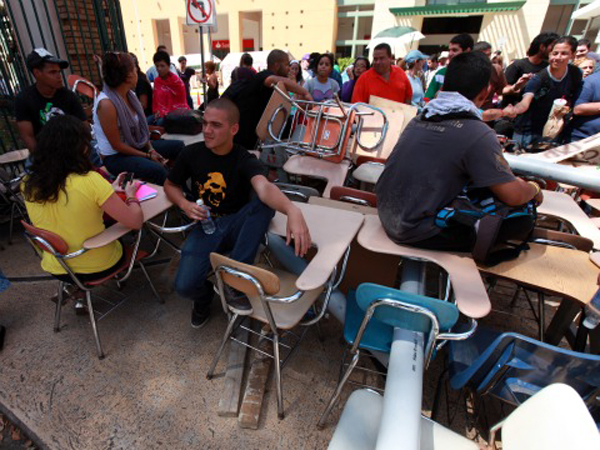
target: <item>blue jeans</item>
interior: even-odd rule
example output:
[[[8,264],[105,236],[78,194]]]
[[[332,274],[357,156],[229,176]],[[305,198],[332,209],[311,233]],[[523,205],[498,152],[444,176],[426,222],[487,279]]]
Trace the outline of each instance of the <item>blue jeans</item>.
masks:
[[[230,258],[245,263],[252,264],[255,258],[257,250],[267,231],[271,220],[275,212],[259,200],[255,195],[244,207],[234,214],[215,219],[216,225],[216,231],[209,235],[205,234],[201,226],[194,227],[183,245],[179,269],[175,281],[175,289],[180,296],[193,301],[195,310],[200,311],[208,309],[214,293],[205,279],[211,268],[209,257],[211,252],[228,253]]]
[[[513,140],[519,144],[524,149],[530,145],[536,144],[544,138],[540,135],[532,134],[522,134],[515,131],[513,135]]]
[[[106,168],[115,176],[122,172],[132,172],[136,177],[159,185],[163,185],[168,175],[168,170],[160,164],[147,158],[121,154],[105,156],[103,161]],[[169,160],[174,161],[185,146],[183,142],[178,140],[157,140],[151,142],[152,146],[160,155]]]

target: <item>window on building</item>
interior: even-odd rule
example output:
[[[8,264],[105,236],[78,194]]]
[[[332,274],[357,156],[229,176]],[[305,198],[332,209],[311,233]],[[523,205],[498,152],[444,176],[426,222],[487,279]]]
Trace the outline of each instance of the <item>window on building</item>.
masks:
[[[547,11],[541,30],[551,30],[561,35],[565,34],[570,17],[573,11],[574,5],[549,5]]]
[[[155,49],[158,45],[162,45],[166,46],[168,53],[172,55],[173,49],[171,37],[170,24],[168,19],[154,19],[155,25],[154,29],[155,31]]]

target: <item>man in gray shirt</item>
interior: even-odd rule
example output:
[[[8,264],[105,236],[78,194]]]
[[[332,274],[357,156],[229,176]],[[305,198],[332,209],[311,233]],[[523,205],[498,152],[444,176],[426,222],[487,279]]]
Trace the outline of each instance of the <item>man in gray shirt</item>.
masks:
[[[443,89],[424,109],[422,114],[411,121],[403,133],[386,163],[386,167],[376,186],[379,215],[384,228],[391,239],[400,244],[409,244],[417,247],[453,251],[470,251],[475,241],[475,231],[473,227],[458,225],[446,228],[439,228],[435,222],[437,213],[452,202],[464,189],[489,188],[497,199],[509,206],[522,205],[535,198],[538,203],[543,199],[540,189],[535,183],[529,183],[515,177],[504,158],[496,134],[481,119],[480,105],[486,100],[492,67],[490,61],[479,52],[458,54],[448,66]]]

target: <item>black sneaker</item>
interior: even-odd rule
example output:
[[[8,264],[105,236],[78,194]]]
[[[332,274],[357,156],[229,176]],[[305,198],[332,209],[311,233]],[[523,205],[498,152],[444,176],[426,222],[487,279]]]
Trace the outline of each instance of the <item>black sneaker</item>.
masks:
[[[235,313],[239,315],[249,315],[253,313],[253,309],[251,304],[247,296],[243,293],[238,290],[231,287],[225,284],[224,289],[227,303],[230,309]]]
[[[207,308],[203,310],[197,310],[194,306],[192,309],[191,322],[191,326],[196,329],[204,327],[208,321],[210,317],[210,310],[211,309]]]

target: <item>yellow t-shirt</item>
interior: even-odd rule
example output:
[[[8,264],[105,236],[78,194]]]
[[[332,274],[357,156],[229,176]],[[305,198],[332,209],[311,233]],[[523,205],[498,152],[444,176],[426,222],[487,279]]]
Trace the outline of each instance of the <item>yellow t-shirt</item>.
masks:
[[[67,177],[65,188],[67,195],[61,190],[56,202],[37,203],[26,201],[26,208],[30,219],[34,226],[57,234],[63,238],[67,243],[71,252],[81,249],[84,241],[104,231],[103,214],[101,207],[114,192],[113,187],[98,172],[89,172],[84,175],[72,174]],[[96,273],[110,268],[120,260],[123,251],[120,243],[116,241],[106,246],[90,250],[80,256],[67,260],[67,263],[75,273]],[[51,254],[44,252],[41,265],[44,270],[53,274],[62,274],[66,273],[55,258]]]

